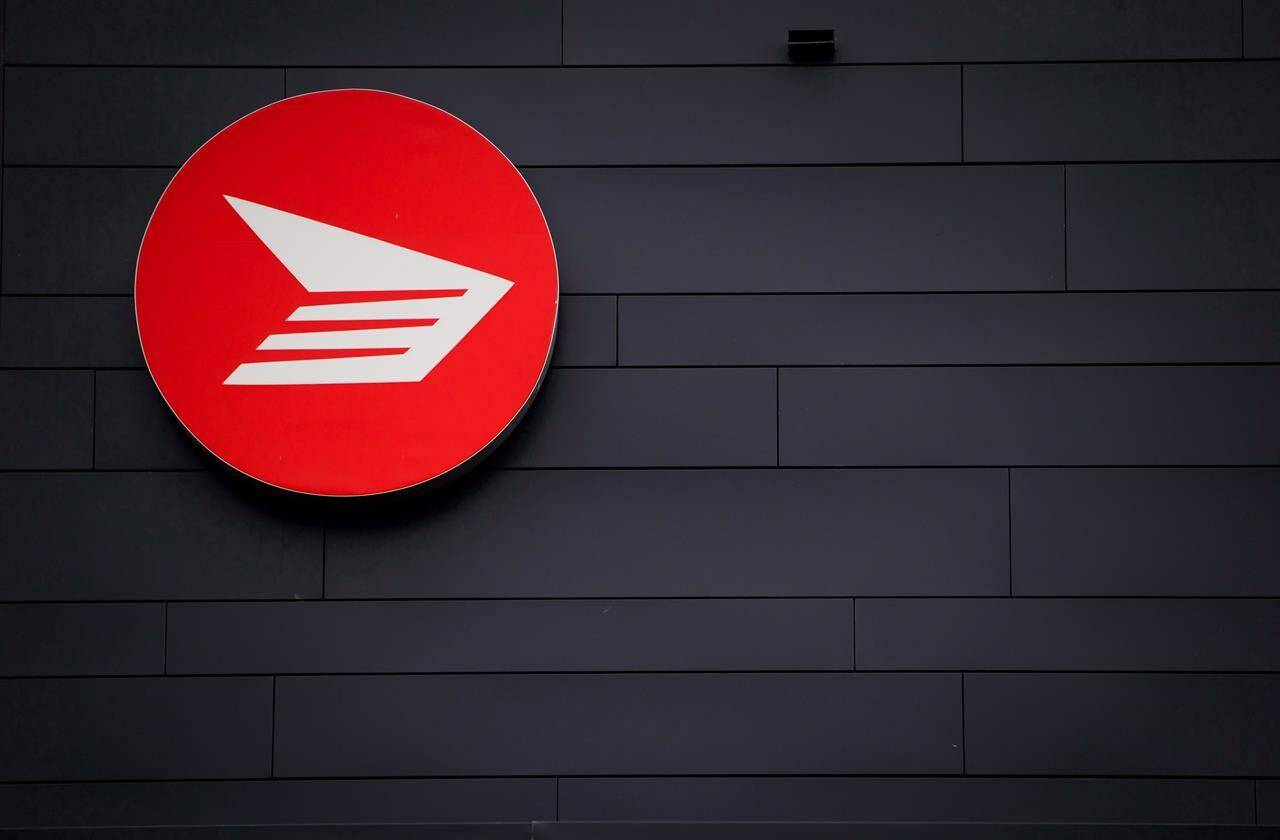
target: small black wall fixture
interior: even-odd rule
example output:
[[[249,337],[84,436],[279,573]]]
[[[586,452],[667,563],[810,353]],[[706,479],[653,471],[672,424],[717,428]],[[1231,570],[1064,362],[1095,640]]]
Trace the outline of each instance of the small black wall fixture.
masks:
[[[793,29],[788,31],[787,49],[788,55],[792,60],[805,61],[813,61],[828,60],[834,56],[836,44],[835,29]]]

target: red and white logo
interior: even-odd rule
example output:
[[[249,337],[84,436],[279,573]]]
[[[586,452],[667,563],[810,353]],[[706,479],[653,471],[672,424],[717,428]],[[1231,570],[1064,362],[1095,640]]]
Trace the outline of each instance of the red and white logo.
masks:
[[[238,120],[201,147],[176,174],[154,211],[140,250],[134,288],[138,326],[147,366],[164,398],[188,431],[213,454],[239,471],[278,488],[329,496],[372,495],[433,481],[483,455],[499,442],[528,407],[549,361],[557,315],[558,285],[553,244],[537,201],[516,168],[480,133],[441,110],[405,97],[376,91],[344,90],[303,95],[275,103]]]

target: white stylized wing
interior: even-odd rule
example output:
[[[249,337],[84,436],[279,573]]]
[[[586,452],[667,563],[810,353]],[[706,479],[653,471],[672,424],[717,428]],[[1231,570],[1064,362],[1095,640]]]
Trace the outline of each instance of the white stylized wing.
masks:
[[[507,279],[284,211],[229,196],[223,196],[254,233],[309,292],[455,292],[448,297],[408,297],[403,299],[299,306],[288,318],[289,322],[436,320],[428,325],[276,333],[265,337],[258,350],[331,350],[339,354],[329,358],[247,362],[239,365],[224,382],[230,385],[274,385],[420,382],[470,331],[514,285]],[[343,357],[340,352],[354,350],[401,350],[405,352]]]

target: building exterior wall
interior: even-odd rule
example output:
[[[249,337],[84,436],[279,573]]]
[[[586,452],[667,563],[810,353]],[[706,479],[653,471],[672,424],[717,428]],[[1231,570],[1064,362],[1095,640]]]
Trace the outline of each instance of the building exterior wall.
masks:
[[[968,822],[1280,825],[1280,4],[1269,0],[748,0],[690,3],[679,0],[218,0],[8,0],[4,13],[2,273],[0,277],[0,827],[508,823],[469,831],[576,838],[570,821],[928,821],[939,836]],[[137,343],[131,296],[135,254],[151,210],[177,165],[225,123],[286,95],[338,87],[386,88],[437,104],[485,132],[525,173],[556,238],[563,298],[554,366],[528,418],[490,460],[453,485],[376,504],[323,506],[264,493],[229,475],[183,436],[148,379]],[[834,64],[790,66],[787,29],[833,25],[840,43]]]

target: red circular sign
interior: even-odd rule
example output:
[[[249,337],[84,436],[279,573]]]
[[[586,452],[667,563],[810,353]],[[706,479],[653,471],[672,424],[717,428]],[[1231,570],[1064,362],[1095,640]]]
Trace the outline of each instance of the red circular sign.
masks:
[[[278,101],[237,121],[202,146],[175,175],[153,213],[140,250],[135,282],[137,325],[148,368],[164,398],[188,431],[215,456],[254,479],[288,490],[330,496],[357,496],[387,492],[432,481],[487,453],[519,419],[540,383],[551,352],[559,300],[554,248],[543,215],[525,180],[501,152],[475,130],[442,110],[396,94],[342,89]]]

